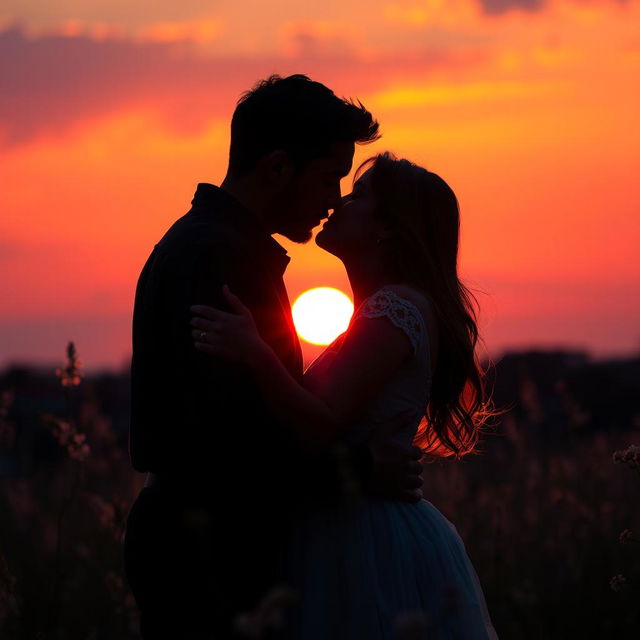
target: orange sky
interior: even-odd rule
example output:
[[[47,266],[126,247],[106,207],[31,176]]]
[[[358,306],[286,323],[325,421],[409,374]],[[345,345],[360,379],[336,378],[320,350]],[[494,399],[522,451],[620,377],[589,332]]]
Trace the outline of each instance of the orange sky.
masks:
[[[61,357],[67,340],[74,339],[87,366],[122,365],[128,356],[131,306],[137,274],[153,245],[175,218],[186,212],[197,181],[220,182],[228,149],[228,123],[237,97],[257,79],[273,73],[305,72],[342,95],[357,96],[379,117],[383,140],[358,151],[357,160],[387,148],[444,176],[459,196],[462,216],[461,277],[480,293],[481,329],[492,357],[510,348],[564,345],[587,349],[599,356],[638,352],[640,345],[640,215],[640,137],[637,114],[640,110],[640,3],[633,0],[432,0],[379,3],[350,0],[302,6],[286,1],[217,3],[201,0],[92,3],[85,0],[58,0],[30,7],[20,0],[5,0],[0,11],[0,259],[0,360],[51,361]],[[286,278],[292,300],[307,287],[327,285],[350,291],[340,263],[311,244],[299,246],[284,242],[293,258]]]

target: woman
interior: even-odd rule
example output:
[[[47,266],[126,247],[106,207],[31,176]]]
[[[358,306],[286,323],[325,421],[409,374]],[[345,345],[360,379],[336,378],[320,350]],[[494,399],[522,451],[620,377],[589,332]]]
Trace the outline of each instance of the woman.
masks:
[[[412,417],[400,438],[418,442],[428,456],[462,455],[473,450],[487,414],[482,375],[474,351],[478,336],[470,295],[457,277],[459,213],[455,194],[439,176],[386,152],[365,162],[357,172],[353,190],[316,235],[316,244],[343,260],[353,291],[356,309],[348,330],[323,352],[305,372],[303,387],[294,381],[257,332],[250,313],[227,288],[225,294],[235,312],[231,314],[200,306],[194,307],[193,337],[199,350],[248,365],[270,405],[305,447],[330,447],[340,441],[366,441],[374,429],[401,413]],[[283,561],[283,576],[301,595],[283,636],[308,640],[387,640],[396,637],[398,620],[405,614],[419,614],[429,638],[496,639],[479,582],[456,530],[426,499],[414,504],[360,496],[337,507],[313,510],[297,522]]]

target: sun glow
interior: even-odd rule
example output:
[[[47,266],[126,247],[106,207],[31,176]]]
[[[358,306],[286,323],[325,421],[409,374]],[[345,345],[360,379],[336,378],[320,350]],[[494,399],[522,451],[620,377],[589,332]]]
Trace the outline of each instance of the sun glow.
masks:
[[[306,291],[297,298],[292,307],[292,313],[295,327],[300,337],[307,342],[318,345],[328,345],[339,335],[346,330],[353,313],[353,304],[349,297],[340,290],[329,287],[319,287]]]

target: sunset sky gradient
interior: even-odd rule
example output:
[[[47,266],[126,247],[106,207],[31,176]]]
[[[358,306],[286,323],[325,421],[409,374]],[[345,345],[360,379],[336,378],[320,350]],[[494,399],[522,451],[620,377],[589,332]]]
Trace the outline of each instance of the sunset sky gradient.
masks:
[[[425,0],[368,2],[347,0],[313,3],[184,0],[124,1],[55,0],[45,3],[4,0],[0,14],[0,363],[61,360],[67,340],[75,340],[82,360],[90,367],[126,365],[130,352],[130,321],[136,277],[153,246],[174,220],[186,212],[197,182],[219,182],[224,177],[231,114],[239,94],[270,73],[305,73],[331,87],[337,94],[359,98],[380,120],[383,138],[357,151],[356,162],[387,148],[440,174],[458,194],[462,216],[460,275],[479,294],[481,331],[492,358],[511,348],[564,346],[586,349],[599,358],[640,352],[640,29],[640,2],[634,0]],[[331,285],[350,292],[342,264],[313,245],[294,245],[279,238],[293,257],[286,278],[292,302],[306,288]]]

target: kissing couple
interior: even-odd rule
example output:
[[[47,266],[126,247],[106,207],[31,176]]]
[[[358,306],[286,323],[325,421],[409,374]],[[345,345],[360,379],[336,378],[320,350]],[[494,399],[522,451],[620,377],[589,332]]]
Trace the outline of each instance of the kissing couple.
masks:
[[[478,335],[471,295],[458,278],[459,209],[455,195],[442,177],[387,152],[372,157],[357,169],[352,192],[342,197],[339,181],[351,172],[355,146],[379,139],[379,124],[361,103],[339,98],[325,86],[302,75],[264,79],[241,97],[233,114],[228,171],[220,186],[199,183],[188,213],[179,218],[155,246],[138,280],[133,319],[132,400],[130,451],[133,467],[148,477],[129,514],[124,546],[125,572],[139,608],[142,637],[188,639],[275,638],[285,640],[392,640],[409,625],[414,637],[465,640],[497,639],[477,576],[455,527],[422,494],[422,459],[471,453],[488,414],[483,374],[474,351]],[[348,328],[305,371],[283,278],[290,257],[271,235],[275,233],[304,244],[324,219],[315,243],[344,262],[354,296],[355,311]]]

